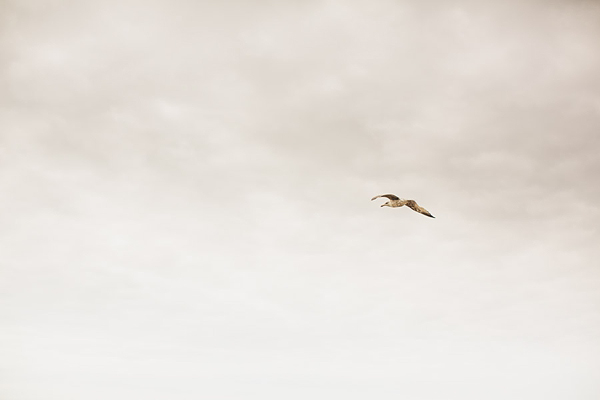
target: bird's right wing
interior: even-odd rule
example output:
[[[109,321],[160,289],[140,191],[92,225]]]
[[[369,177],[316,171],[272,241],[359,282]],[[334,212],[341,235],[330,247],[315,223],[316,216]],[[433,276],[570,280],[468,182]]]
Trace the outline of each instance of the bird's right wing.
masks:
[[[383,195],[378,195],[372,198],[371,201],[375,200],[376,199],[381,197],[385,197],[391,200],[399,200],[399,197],[396,196],[392,194],[381,194]]]
[[[428,216],[432,218],[436,218],[434,216],[429,213],[426,209],[420,206],[413,200],[408,200],[407,204],[406,202],[406,206],[407,206],[413,210],[424,215]]]

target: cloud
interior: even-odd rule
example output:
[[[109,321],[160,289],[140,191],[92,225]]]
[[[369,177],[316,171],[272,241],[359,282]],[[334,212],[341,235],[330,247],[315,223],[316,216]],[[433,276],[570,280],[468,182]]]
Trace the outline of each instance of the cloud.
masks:
[[[600,100],[597,6],[591,2],[480,3],[323,1],[289,3],[101,2],[39,2],[34,0],[3,3],[0,56],[7,61],[0,68],[0,181],[3,187],[0,219],[3,257],[1,365],[11,379],[0,388],[7,398],[38,398],[43,391],[61,397],[156,396],[177,392],[183,397],[223,393],[229,398],[317,397],[326,393],[358,397],[379,387],[378,396],[488,398],[500,375],[505,383],[496,397],[591,398],[597,393],[598,259],[598,116]],[[415,199],[438,217],[432,221],[408,209],[384,210],[368,199],[385,191]],[[479,387],[464,376],[477,377]]]

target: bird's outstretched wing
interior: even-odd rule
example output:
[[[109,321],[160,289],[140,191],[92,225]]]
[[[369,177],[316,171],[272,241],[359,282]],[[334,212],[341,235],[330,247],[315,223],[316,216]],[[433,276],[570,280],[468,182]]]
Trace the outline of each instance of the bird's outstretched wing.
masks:
[[[426,209],[420,206],[413,200],[408,200],[408,202],[406,204],[408,207],[417,212],[432,218],[436,218],[434,216],[429,213]]]
[[[372,201],[376,199],[381,197],[385,197],[391,200],[399,200],[399,197],[396,196],[392,194],[381,194],[383,195],[379,195],[372,198],[371,201]]]

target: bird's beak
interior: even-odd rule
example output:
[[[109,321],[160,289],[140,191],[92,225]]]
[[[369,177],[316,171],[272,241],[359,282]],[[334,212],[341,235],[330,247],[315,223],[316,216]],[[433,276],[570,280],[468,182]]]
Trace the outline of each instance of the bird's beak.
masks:
[[[383,204],[379,207],[384,207],[386,205],[384,204]]]

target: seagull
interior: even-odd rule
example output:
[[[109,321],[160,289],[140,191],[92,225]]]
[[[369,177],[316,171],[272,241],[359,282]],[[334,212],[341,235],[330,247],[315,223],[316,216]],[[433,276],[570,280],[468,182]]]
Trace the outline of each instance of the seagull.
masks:
[[[418,205],[416,201],[412,200],[408,200],[402,199],[393,194],[384,194],[382,195],[378,195],[372,198],[371,201],[381,197],[385,197],[390,200],[380,206],[382,207],[386,206],[395,208],[398,207],[407,206],[413,210],[417,212],[432,218],[436,218],[431,214],[424,208]]]

